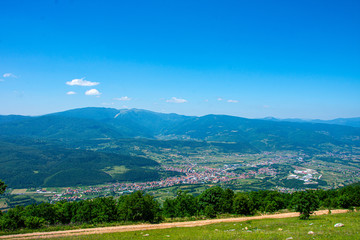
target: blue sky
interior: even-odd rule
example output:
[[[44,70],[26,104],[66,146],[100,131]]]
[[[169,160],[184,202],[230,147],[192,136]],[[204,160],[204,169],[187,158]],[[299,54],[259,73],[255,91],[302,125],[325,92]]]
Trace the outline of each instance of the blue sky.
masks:
[[[0,0],[0,114],[37,115],[81,107],[139,108],[162,112],[172,112],[188,115],[225,114],[253,118],[272,116],[280,118],[308,118],[331,119],[341,117],[360,117],[360,1],[239,1],[80,1],[76,0],[34,1]]]

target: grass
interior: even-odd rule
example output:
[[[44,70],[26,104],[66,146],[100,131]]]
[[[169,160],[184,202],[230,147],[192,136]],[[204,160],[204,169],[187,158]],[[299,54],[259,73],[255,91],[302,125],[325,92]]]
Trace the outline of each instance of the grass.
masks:
[[[116,166],[108,167],[105,169],[103,170],[107,173],[112,176],[114,176],[118,174],[122,174],[127,172],[129,169],[125,167],[127,166],[122,165],[120,166]]]
[[[22,194],[26,193],[27,189],[13,189],[12,193],[10,194]]]
[[[270,240],[285,239],[291,237],[294,239],[330,239],[343,240],[348,239],[350,240],[359,239],[360,233],[360,212],[350,212],[352,213],[315,216],[308,220],[299,220],[298,218],[276,219],[255,220],[244,222],[226,223],[214,224],[200,227],[180,228],[140,231],[117,233],[112,233],[76,236],[57,239],[102,239],[106,240],[113,239],[178,239],[184,240],[188,239],[203,240],[211,240],[220,239],[227,240],[234,239],[238,240],[247,239],[251,240],[260,239],[272,239]],[[333,225],[340,222],[343,223],[345,227],[335,228]],[[308,234],[309,231],[313,231],[315,234]]]
[[[6,200],[7,199],[0,199],[0,209],[4,209],[8,207]]]

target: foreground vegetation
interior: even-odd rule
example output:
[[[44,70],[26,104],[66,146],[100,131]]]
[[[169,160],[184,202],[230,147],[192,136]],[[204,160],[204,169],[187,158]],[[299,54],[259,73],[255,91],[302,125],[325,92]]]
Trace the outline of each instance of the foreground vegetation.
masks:
[[[220,239],[226,240],[235,239],[245,239],[249,240],[262,239],[314,239],[334,239],[339,240],[352,239],[357,239],[360,233],[360,212],[350,212],[352,213],[316,216],[309,221],[302,221],[297,218],[273,219],[254,220],[245,222],[221,223],[198,227],[176,228],[153,230],[131,232],[113,233],[106,233],[102,234],[77,236],[76,239],[141,239],[193,239],[198,240],[207,239],[205,240]],[[344,227],[333,227],[337,223],[343,223]],[[64,239],[74,239],[75,237],[69,237]],[[308,234],[311,230],[314,234]]]
[[[32,229],[45,228],[51,226],[64,226],[86,224],[95,224],[123,222],[143,222],[158,223],[167,218],[187,218],[191,217],[204,218],[213,218],[221,214],[246,215],[253,215],[257,213],[274,212],[284,209],[294,210],[301,213],[301,219],[308,219],[311,213],[321,206],[329,209],[338,207],[349,208],[360,206],[360,185],[356,184],[335,190],[320,190],[300,192],[289,194],[272,191],[262,191],[236,194],[230,189],[223,189],[217,186],[206,190],[196,197],[185,192],[179,191],[177,197],[172,199],[166,199],[162,207],[154,197],[139,191],[121,196],[118,200],[111,197],[73,202],[62,201],[55,204],[43,203],[38,205],[34,204],[25,207],[21,206],[11,209],[0,217],[0,228],[4,233],[21,229]]]

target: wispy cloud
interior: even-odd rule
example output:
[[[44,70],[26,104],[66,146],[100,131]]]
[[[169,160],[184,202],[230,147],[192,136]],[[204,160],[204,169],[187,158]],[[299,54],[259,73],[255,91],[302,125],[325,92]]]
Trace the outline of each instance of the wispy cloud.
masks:
[[[121,101],[129,101],[132,99],[127,96],[124,96],[119,98],[114,98],[114,100]]]
[[[99,82],[93,82],[85,80],[84,79],[86,78],[81,78],[79,79],[74,79],[71,81],[66,82],[67,85],[74,86],[95,86],[99,84]]]
[[[227,100],[227,102],[232,103],[238,103],[238,100],[233,100],[229,99],[231,100]]]
[[[173,97],[170,99],[166,100],[166,102],[173,103],[185,103],[188,101],[186,99],[182,99],[174,97]]]
[[[223,98],[219,98],[216,100],[221,101],[223,100]]]
[[[8,77],[16,78],[17,76],[12,73],[4,73],[3,76],[5,78],[10,78]]]
[[[70,91],[65,94],[69,95],[73,95],[77,94],[77,93],[73,91]]]
[[[96,89],[91,89],[87,91],[86,90],[85,95],[94,96],[98,96],[102,94]]]
[[[5,80],[1,79],[0,78],[0,82],[3,82]]]
[[[263,108],[270,108],[270,106],[268,105],[264,105]]]

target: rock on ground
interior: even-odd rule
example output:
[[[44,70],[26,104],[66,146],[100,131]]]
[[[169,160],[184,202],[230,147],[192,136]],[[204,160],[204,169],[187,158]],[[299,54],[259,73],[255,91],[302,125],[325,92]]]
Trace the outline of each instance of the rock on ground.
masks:
[[[333,226],[336,227],[343,227],[345,225],[342,223],[337,223]]]

